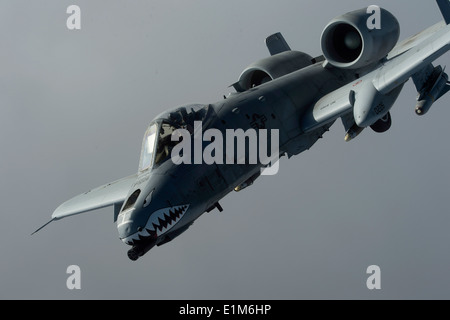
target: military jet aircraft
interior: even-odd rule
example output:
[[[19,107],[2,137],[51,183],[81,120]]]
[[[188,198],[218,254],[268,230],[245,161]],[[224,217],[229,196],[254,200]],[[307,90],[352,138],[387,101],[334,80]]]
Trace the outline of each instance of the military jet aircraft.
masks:
[[[280,32],[269,36],[265,41],[271,56],[254,63],[244,70],[233,86],[236,92],[216,103],[183,106],[156,117],[150,124],[144,135],[138,171],[133,175],[88,191],[60,205],[53,213],[51,221],[109,206],[114,206],[114,216],[120,239],[131,247],[127,256],[135,261],[156,245],[167,243],[188,229],[203,213],[222,208],[219,201],[232,191],[239,191],[252,184],[267,164],[257,163],[174,163],[171,153],[180,141],[173,137],[182,128],[194,137],[196,130],[215,129],[224,134],[227,129],[257,129],[278,130],[279,147],[276,155],[291,157],[311,148],[340,117],[346,130],[345,141],[353,140],[362,130],[369,127],[376,132],[386,132],[392,124],[390,111],[405,84],[411,77],[418,92],[416,114],[423,115],[429,110],[433,103],[449,91],[448,75],[441,66],[434,66],[433,62],[450,49],[450,4],[448,0],[435,0],[445,20],[398,44],[400,29],[397,19],[388,11],[379,7],[379,27],[370,26],[369,20],[375,12],[365,8],[336,17],[325,28],[321,36],[322,56],[316,57],[291,49]],[[203,139],[200,148],[204,151],[213,140]]]

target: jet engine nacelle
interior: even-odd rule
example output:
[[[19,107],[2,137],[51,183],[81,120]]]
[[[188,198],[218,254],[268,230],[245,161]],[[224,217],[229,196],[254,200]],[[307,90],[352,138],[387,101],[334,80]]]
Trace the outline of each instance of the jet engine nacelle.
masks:
[[[242,92],[288,74],[301,69],[312,64],[312,57],[305,53],[297,51],[286,51],[260,60],[247,67],[241,74],[238,82],[233,85],[238,92]]]
[[[384,9],[380,8],[380,14],[379,19],[380,25],[380,29],[369,29],[368,20],[370,21],[371,14],[368,14],[366,9],[362,9],[348,13],[333,19],[325,28],[322,33],[321,40],[321,44],[323,55],[332,66],[347,69],[358,69],[375,63],[386,57],[389,52],[393,49],[399,39],[400,31],[400,27],[398,21],[391,13]]]

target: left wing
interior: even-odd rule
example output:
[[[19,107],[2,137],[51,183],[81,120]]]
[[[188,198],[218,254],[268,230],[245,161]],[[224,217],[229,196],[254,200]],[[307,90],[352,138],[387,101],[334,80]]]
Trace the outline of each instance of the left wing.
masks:
[[[109,183],[88,191],[69,200],[60,205],[52,214],[52,219],[48,223],[36,230],[33,234],[41,229],[51,222],[57,220],[70,216],[79,214],[106,207],[110,206],[114,206],[114,221],[116,221],[118,213],[122,205],[132,186],[135,182],[138,174],[135,174],[110,183]]]

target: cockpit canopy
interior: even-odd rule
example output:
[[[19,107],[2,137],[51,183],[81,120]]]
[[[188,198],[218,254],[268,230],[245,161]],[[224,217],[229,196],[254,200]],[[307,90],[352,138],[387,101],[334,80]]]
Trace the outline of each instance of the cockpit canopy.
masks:
[[[172,148],[179,142],[170,140],[173,132],[178,129],[183,129],[188,130],[192,135],[194,127],[194,121],[203,121],[208,117],[210,109],[208,105],[187,105],[168,112],[163,113],[156,117],[150,124],[145,133],[142,145],[139,166],[139,171],[150,169],[164,162],[170,158]]]

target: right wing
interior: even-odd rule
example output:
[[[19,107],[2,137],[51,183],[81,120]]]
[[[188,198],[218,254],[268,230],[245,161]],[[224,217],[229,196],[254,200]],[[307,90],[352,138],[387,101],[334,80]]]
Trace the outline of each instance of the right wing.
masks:
[[[138,174],[135,174],[104,185],[88,191],[73,198],[63,203],[53,212],[52,217],[53,220],[58,220],[62,218],[78,214],[114,205],[122,205],[132,186],[136,180]]]
[[[33,234],[41,229],[51,222],[57,220],[70,216],[79,214],[106,207],[110,206],[114,206],[114,221],[116,221],[118,213],[130,190],[137,178],[137,174],[132,175],[104,185],[88,191],[73,198],[65,202],[55,209],[52,215],[52,219],[48,223],[36,230]]]

